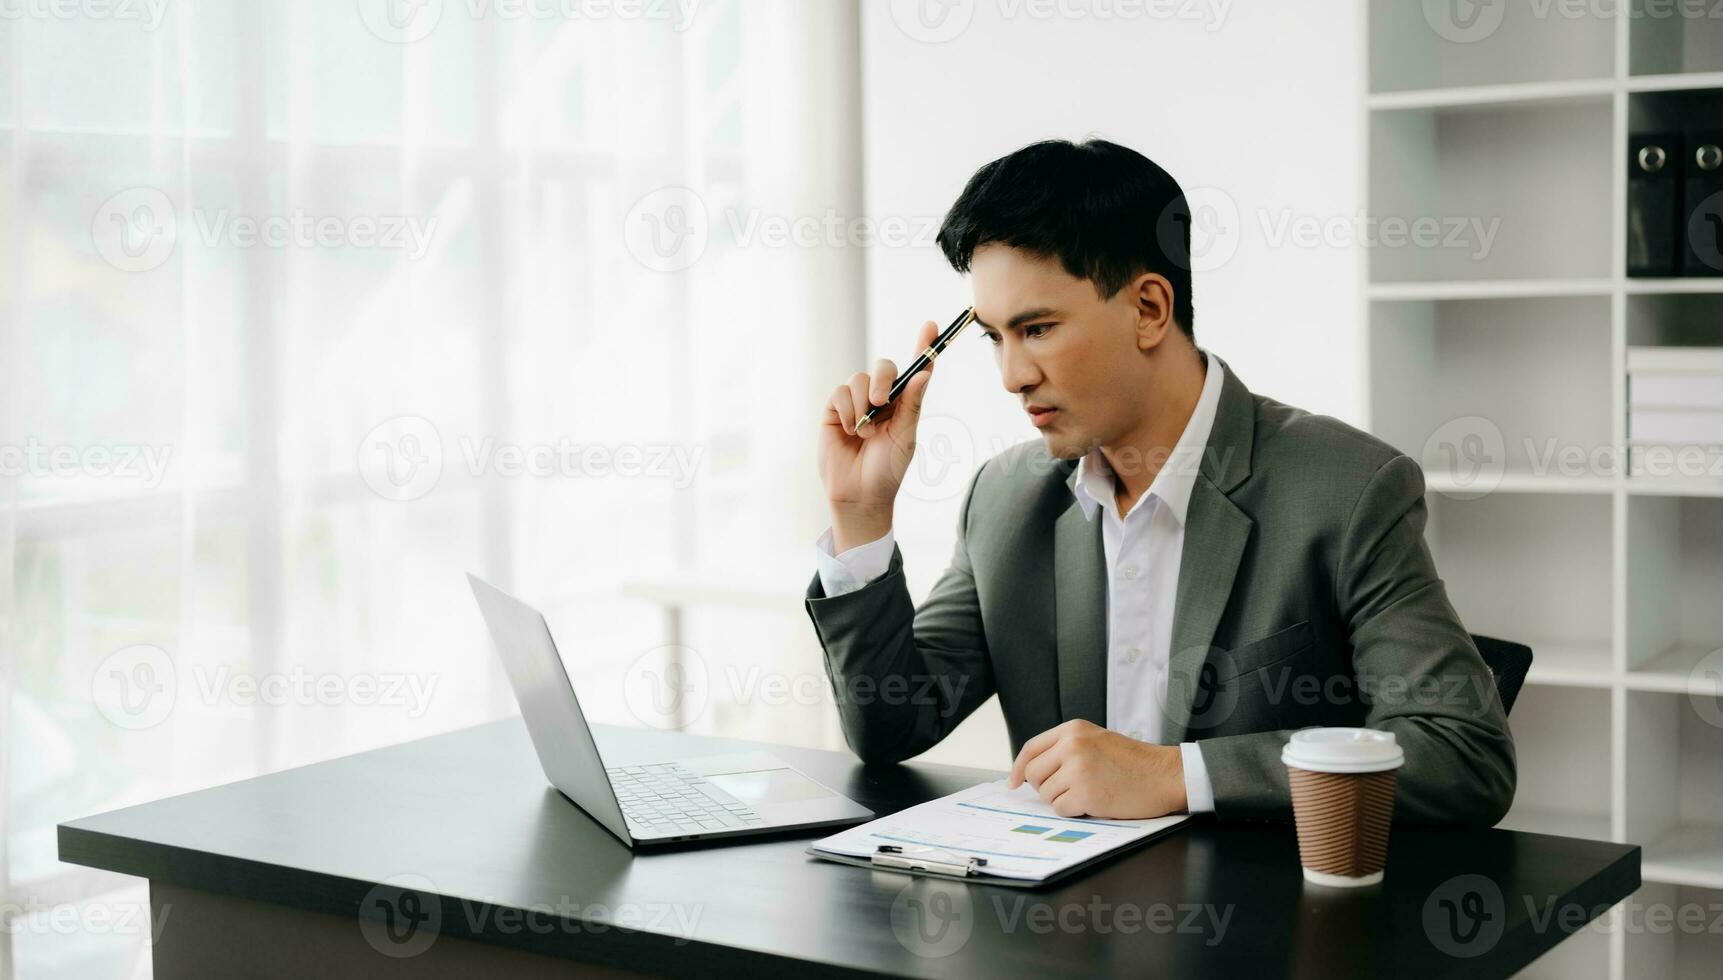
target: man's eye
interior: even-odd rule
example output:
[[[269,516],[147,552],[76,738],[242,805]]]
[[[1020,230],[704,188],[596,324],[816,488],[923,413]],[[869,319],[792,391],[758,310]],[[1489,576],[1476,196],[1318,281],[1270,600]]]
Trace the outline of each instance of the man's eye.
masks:
[[[999,338],[997,334],[983,331],[982,336],[991,344],[997,346],[999,342]]]
[[[1039,337],[1052,328],[1053,324],[1036,324],[1025,328],[1025,335],[1029,337]]]

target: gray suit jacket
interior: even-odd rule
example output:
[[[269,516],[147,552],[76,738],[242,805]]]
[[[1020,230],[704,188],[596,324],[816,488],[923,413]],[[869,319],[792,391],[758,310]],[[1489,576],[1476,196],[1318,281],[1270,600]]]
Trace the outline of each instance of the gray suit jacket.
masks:
[[[1356,428],[1251,394],[1228,368],[1209,444],[1190,498],[1175,607],[1162,744],[1197,741],[1211,779],[1218,817],[1290,819],[1289,781],[1279,753],[1292,730],[1308,726],[1364,726],[1393,731],[1406,756],[1397,791],[1396,820],[1491,826],[1507,811],[1517,775],[1512,741],[1491,675],[1447,598],[1424,538],[1423,474],[1413,460]],[[991,695],[998,693],[1014,754],[1033,735],[1076,717],[1106,726],[1107,584],[1100,519],[1087,520],[1072,491],[1076,460],[1053,460],[1037,440],[989,459],[976,474],[962,508],[953,559],[919,610],[912,605],[897,551],[886,574],[853,593],[827,598],[816,574],[804,603],[822,643],[848,743],[865,762],[898,762],[931,748]]]

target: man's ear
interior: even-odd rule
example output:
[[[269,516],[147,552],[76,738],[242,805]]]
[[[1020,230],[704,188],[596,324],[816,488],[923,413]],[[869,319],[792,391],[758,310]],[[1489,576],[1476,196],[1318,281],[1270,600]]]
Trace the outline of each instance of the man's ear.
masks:
[[[1160,345],[1170,331],[1176,329],[1173,313],[1174,299],[1173,288],[1168,279],[1157,273],[1144,272],[1124,287],[1127,296],[1131,301],[1136,320],[1135,329],[1138,350],[1148,351]]]

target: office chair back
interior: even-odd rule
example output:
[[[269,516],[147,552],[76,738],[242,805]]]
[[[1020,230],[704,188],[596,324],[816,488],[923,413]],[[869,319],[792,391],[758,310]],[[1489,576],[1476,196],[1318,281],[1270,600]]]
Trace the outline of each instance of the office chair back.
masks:
[[[1494,676],[1505,716],[1510,710],[1525,680],[1533,659],[1532,650],[1527,646],[1509,641],[1480,635],[1473,635],[1473,640],[1486,664]]]

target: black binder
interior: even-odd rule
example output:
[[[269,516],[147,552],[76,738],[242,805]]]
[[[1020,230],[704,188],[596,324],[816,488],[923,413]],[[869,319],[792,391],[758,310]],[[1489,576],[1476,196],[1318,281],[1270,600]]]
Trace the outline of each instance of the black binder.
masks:
[[[1629,145],[1626,234],[1627,238],[1626,272],[1631,277],[1674,276],[1681,271],[1681,259],[1678,247],[1687,237],[1678,231],[1677,223],[1680,211],[1682,156],[1680,135],[1675,133],[1631,135]]]
[[[1684,240],[1682,274],[1690,276],[1723,276],[1723,132],[1711,131],[1688,134],[1688,151],[1684,159],[1683,222],[1682,231]]]

